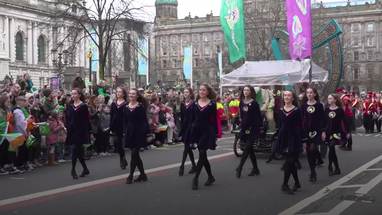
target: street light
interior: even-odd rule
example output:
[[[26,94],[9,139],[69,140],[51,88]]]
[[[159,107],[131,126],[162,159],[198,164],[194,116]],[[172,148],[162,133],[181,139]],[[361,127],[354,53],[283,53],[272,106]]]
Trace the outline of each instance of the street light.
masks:
[[[63,71],[64,67],[68,65],[68,57],[69,51],[67,50],[61,51],[63,52],[58,52],[58,50],[56,49],[52,49],[51,51],[52,57],[52,61],[54,66],[57,67],[58,77],[60,81],[60,89],[63,89],[64,85],[64,80]]]

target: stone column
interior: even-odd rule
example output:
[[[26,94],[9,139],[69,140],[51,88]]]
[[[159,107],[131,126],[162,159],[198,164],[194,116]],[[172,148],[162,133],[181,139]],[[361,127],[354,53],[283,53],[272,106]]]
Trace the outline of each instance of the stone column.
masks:
[[[16,36],[15,27],[15,20],[12,16],[9,21],[9,39],[9,55],[11,62],[14,62],[15,60],[15,34]]]
[[[30,21],[28,22],[27,31],[27,63],[29,64],[33,64],[33,36],[32,27],[33,29],[32,22]]]
[[[47,55],[48,64],[51,66],[53,66],[53,64],[52,60],[53,60],[51,56],[52,56],[51,50],[54,49],[56,44],[55,43],[54,37],[53,26],[49,26],[48,46]]]
[[[38,41],[37,43],[39,35],[38,28],[38,24],[37,22],[33,22],[32,37],[33,38],[32,41],[32,48],[33,52],[32,55],[33,60],[33,64],[38,64]]]
[[[3,32],[5,35],[4,41],[5,47],[5,54],[7,58],[10,58],[9,51],[9,33],[10,35],[9,26],[9,20],[8,16],[5,16],[4,19],[4,32]]]

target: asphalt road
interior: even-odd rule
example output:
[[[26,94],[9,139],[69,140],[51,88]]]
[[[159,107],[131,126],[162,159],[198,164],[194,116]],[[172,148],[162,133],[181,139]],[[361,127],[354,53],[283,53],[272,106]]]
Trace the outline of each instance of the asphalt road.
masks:
[[[304,156],[301,160],[303,167],[299,172],[300,179],[302,183],[302,189],[294,195],[283,194],[280,190],[283,174],[280,170],[282,161],[274,161],[270,164],[265,164],[265,156],[258,155],[258,162],[261,175],[254,177],[246,177],[250,170],[250,164],[248,160],[242,179],[236,179],[234,171],[239,161],[232,153],[232,138],[226,138],[220,141],[218,149],[209,153],[213,173],[217,181],[212,187],[203,187],[207,175],[203,171],[200,180],[200,189],[196,191],[191,190],[191,184],[192,176],[187,174],[183,177],[178,176],[178,168],[182,149],[182,145],[165,147],[144,152],[142,156],[145,167],[148,171],[149,180],[147,183],[126,185],[124,180],[128,172],[120,170],[118,157],[114,156],[91,160],[87,163],[91,172],[89,177],[75,181],[70,178],[70,163],[52,167],[44,167],[32,172],[21,175],[0,177],[0,214],[9,214],[42,215],[49,214],[58,215],[77,214],[102,215],[106,214],[117,215],[144,215],[148,214],[185,215],[206,214],[217,215],[266,214],[357,214],[378,215],[382,214],[382,155],[382,135],[354,135],[354,146],[351,152],[338,150],[338,154],[342,175],[329,178],[326,165],[318,169],[318,181],[315,185],[308,181],[309,175],[309,168]]]

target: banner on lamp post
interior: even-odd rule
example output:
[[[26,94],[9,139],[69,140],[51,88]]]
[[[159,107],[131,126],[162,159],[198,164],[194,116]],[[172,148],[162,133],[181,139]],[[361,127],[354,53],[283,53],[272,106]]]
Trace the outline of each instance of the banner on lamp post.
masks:
[[[311,0],[286,0],[287,20],[287,27],[289,35],[289,52],[291,59],[296,60],[301,60],[312,56],[312,31],[311,8]]]
[[[147,76],[148,74],[148,39],[143,37],[138,39],[138,75],[143,76]]]
[[[183,66],[183,70],[184,78],[187,80],[191,80],[192,82],[193,64],[192,46],[186,46],[188,47],[184,47],[184,55]]]

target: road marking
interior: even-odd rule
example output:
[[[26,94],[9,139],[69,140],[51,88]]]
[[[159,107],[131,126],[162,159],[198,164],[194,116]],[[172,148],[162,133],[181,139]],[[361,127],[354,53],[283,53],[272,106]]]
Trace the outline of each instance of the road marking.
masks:
[[[63,187],[30,194],[2,200],[0,200],[0,208],[7,206],[12,205],[31,200],[36,199],[42,198],[50,196],[64,193],[76,190],[92,187],[103,184],[121,180],[126,178],[130,174],[124,174],[92,181],[74,185],[67,186]],[[154,168],[146,170],[147,174],[163,171],[179,167],[181,163],[177,163]],[[225,153],[217,155],[211,156],[210,155],[209,160],[213,160],[231,156],[235,154],[232,152],[228,152],[230,153]],[[184,164],[189,165],[192,163],[189,161]]]
[[[381,161],[382,161],[382,155],[381,155],[363,165],[342,178],[325,187],[313,195],[299,202],[293,206],[283,211],[278,215],[282,215],[301,214],[297,213],[314,202],[319,200],[327,195],[332,191],[338,188],[341,188],[341,186],[362,172],[367,171],[368,168]],[[364,195],[377,185],[382,181],[382,173],[376,177],[366,184],[362,186],[354,193]],[[349,201],[347,200],[342,202],[330,211],[327,213],[320,213],[323,214],[328,214],[332,215],[335,214],[339,214],[345,210],[352,205],[356,201]],[[342,211],[339,209],[343,209]]]

